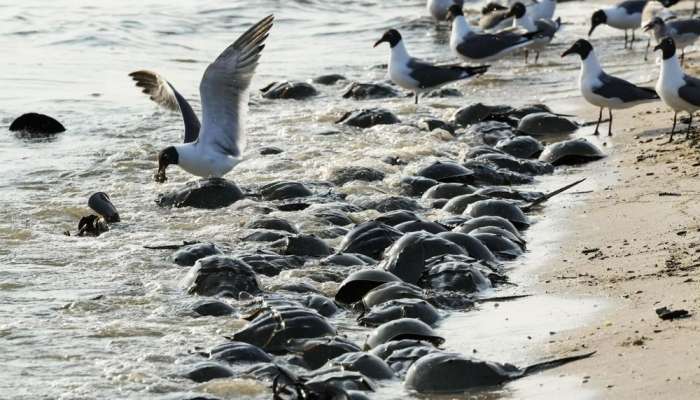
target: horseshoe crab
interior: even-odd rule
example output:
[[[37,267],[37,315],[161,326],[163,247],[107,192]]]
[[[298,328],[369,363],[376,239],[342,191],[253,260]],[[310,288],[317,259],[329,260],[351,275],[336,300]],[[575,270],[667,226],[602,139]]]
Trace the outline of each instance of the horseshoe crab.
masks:
[[[338,312],[338,308],[332,300],[320,295],[311,294],[304,298],[303,305],[311,309],[315,310],[321,315],[328,318],[333,316]]]
[[[480,194],[474,193],[472,194],[460,195],[449,200],[442,208],[442,210],[453,214],[462,214],[466,210],[468,206],[478,201],[485,200],[489,199],[489,197]]]
[[[423,177],[417,176],[409,176],[401,179],[400,186],[401,186],[402,194],[409,196],[415,196],[415,197],[423,195],[428,189],[440,183],[435,180]]]
[[[519,160],[512,156],[503,154],[485,154],[474,159],[477,161],[484,161],[492,164],[499,168],[522,174],[535,175],[539,175],[552,173],[554,170],[554,166],[550,164],[539,161],[531,160]]]
[[[332,251],[325,241],[314,235],[308,235],[301,234],[297,235],[289,236],[272,244],[273,248],[279,248],[283,254],[288,255],[304,257],[325,257],[331,255]]]
[[[246,228],[251,229],[264,229],[282,231],[288,232],[292,234],[299,234],[298,230],[288,221],[284,219],[279,218],[267,217],[262,217],[251,220],[246,226]]]
[[[480,234],[482,233],[499,235],[505,237],[522,248],[520,249],[526,250],[527,243],[522,237],[502,228],[493,226],[484,227],[478,228],[472,231],[471,234]]]
[[[394,379],[394,372],[384,360],[370,353],[358,351],[359,352],[348,352],[330,360],[325,366],[329,368],[338,367],[345,371],[349,371],[358,372],[372,379],[381,380]]]
[[[397,299],[420,299],[425,300],[424,294],[420,287],[404,282],[389,282],[376,287],[367,293],[362,299],[362,304],[366,310],[368,310],[378,305]]]
[[[368,292],[377,287],[388,282],[399,282],[402,280],[395,275],[387,271],[378,269],[365,269],[350,274],[340,285],[335,297],[336,301],[345,304],[352,304],[362,299]]]
[[[565,364],[590,357],[596,353],[590,353],[552,360],[532,365],[522,369],[509,364],[503,364],[473,359],[459,354],[439,352],[429,354],[416,361],[408,371],[405,383],[406,388],[427,394],[452,393],[459,393],[464,392],[472,388],[499,385],[512,380],[544,370],[557,367]]]
[[[597,160],[605,157],[604,153],[594,145],[585,139],[579,138],[560,142],[547,146],[538,159],[556,166],[563,165],[575,165]]]
[[[201,316],[221,316],[230,315],[234,313],[235,309],[228,304],[217,300],[205,299],[196,302],[192,307],[194,312]]]
[[[475,259],[473,264],[459,261],[443,262],[432,267],[425,272],[421,279],[420,285],[435,290],[441,290],[458,291],[468,293],[474,293],[486,290],[492,287],[491,281],[474,265],[478,263]]]
[[[378,222],[394,227],[402,223],[407,222],[419,220],[422,218],[415,213],[410,211],[402,210],[397,210],[395,211],[387,212],[375,218],[374,221]]]
[[[409,339],[402,339],[404,340],[390,341],[382,344],[374,348],[369,352],[386,361],[393,353],[399,350],[407,348],[428,346],[429,347],[435,347],[431,342],[419,340]]]
[[[397,320],[391,321],[383,324],[375,329],[368,337],[365,343],[365,350],[371,349],[381,344],[391,341],[407,339],[411,339],[428,341],[436,346],[440,346],[445,340],[445,339],[437,335],[430,326],[419,320],[410,318],[403,318]]]
[[[497,262],[496,258],[489,248],[485,246],[482,242],[475,238],[464,233],[456,231],[446,232],[437,235],[452,242],[464,248],[467,254],[475,259],[493,263]]]
[[[517,229],[527,229],[530,224],[529,218],[523,213],[521,209],[512,203],[504,200],[493,199],[476,202],[472,205],[464,212],[474,218],[485,216],[498,216],[506,219],[512,223]]]
[[[430,343],[424,342],[418,342],[420,345],[408,347],[402,349],[398,349],[386,358],[386,362],[395,373],[400,377],[404,377],[412,365],[424,356],[441,351]]]
[[[315,370],[322,367],[330,360],[347,353],[361,351],[360,347],[344,338],[338,337],[327,337],[325,338],[320,338],[301,340],[293,340],[287,343],[287,350],[301,356],[304,362],[310,369]]]
[[[372,308],[358,318],[358,323],[363,326],[376,327],[386,322],[402,318],[414,318],[432,326],[440,319],[440,315],[437,310],[431,304],[424,300],[413,298],[401,298],[403,299],[392,300],[382,303]]]
[[[380,258],[386,248],[390,246],[402,236],[402,232],[390,226],[380,222],[374,221],[369,221],[356,226],[346,235],[341,243],[339,252],[358,253],[376,259]]]
[[[425,192],[422,197],[423,200],[434,199],[451,199],[457,196],[471,194],[475,192],[476,188],[470,185],[459,183],[441,183],[432,187]]]
[[[198,260],[189,272],[188,276],[185,280],[188,293],[203,296],[220,296],[237,298],[240,294],[244,292],[253,294],[261,292],[257,276],[250,266],[238,258],[219,256],[214,255]]]
[[[472,159],[470,160],[466,160],[463,165],[468,168],[473,172],[473,181],[479,185],[515,185],[532,183],[534,180],[532,176],[527,175],[501,168],[498,168],[489,162]]]
[[[184,376],[189,379],[198,383],[207,382],[214,379],[234,377],[235,373],[230,367],[212,362],[204,362],[198,364],[191,371],[187,372]]]
[[[215,360],[225,362],[229,364],[244,363],[266,363],[272,361],[272,357],[260,348],[250,344],[241,342],[229,342],[212,348],[209,352],[209,358]]]
[[[490,233],[476,233],[472,232],[471,235],[479,240],[483,243],[497,256],[503,259],[510,260],[514,259],[522,255],[523,251],[521,247],[504,236]]]
[[[307,197],[313,195],[313,192],[302,183],[289,181],[280,181],[264,185],[259,189],[262,196],[266,201],[284,200]]]
[[[171,257],[172,261],[176,264],[182,266],[193,266],[199,259],[214,255],[220,255],[224,253],[213,243],[198,243],[196,244],[188,245],[176,251]]]
[[[359,254],[350,254],[341,252],[336,254],[332,255],[321,260],[320,265],[327,266],[333,265],[338,266],[344,266],[348,267],[353,266],[365,266],[376,263],[373,259],[363,255]]]
[[[476,193],[485,196],[492,198],[504,199],[530,202],[535,201],[546,195],[540,192],[522,191],[514,189],[510,187],[496,186],[480,188]]]
[[[515,157],[528,159],[531,158],[536,158],[541,154],[544,149],[544,145],[538,140],[531,136],[517,136],[512,138],[503,140],[498,142],[495,147],[498,150]]]
[[[473,172],[459,164],[451,161],[437,161],[423,168],[418,171],[416,175],[435,180],[442,183],[457,183],[468,184],[473,183]]]
[[[493,226],[501,228],[510,232],[516,235],[520,235],[518,229],[508,220],[502,217],[496,216],[480,216],[482,217],[472,218],[453,230],[455,232],[459,232],[467,234],[478,228]]]
[[[447,231],[447,229],[441,225],[432,221],[420,220],[415,221],[410,221],[399,224],[395,228],[400,231],[404,233],[423,231],[434,234],[436,234]]]
[[[504,154],[504,152],[496,148],[490,146],[484,145],[479,145],[470,147],[468,151],[461,157],[465,160],[475,158],[485,154]]]
[[[305,261],[304,257],[279,255],[271,252],[258,251],[255,253],[242,254],[236,255],[236,257],[248,264],[256,273],[268,276],[275,276],[279,275],[281,271],[299,268],[304,265]]]
[[[540,112],[538,113],[532,113],[527,115],[521,119],[518,125],[518,131],[522,132],[529,135],[539,136],[548,135],[561,135],[570,134],[579,129],[579,125],[572,121],[562,116],[546,112]]]
[[[417,283],[424,270],[426,259],[439,255],[448,254],[461,254],[466,255],[465,249],[450,241],[426,232],[413,232],[405,235],[387,250],[385,259],[380,265],[381,268],[392,273],[404,281],[413,284]]]

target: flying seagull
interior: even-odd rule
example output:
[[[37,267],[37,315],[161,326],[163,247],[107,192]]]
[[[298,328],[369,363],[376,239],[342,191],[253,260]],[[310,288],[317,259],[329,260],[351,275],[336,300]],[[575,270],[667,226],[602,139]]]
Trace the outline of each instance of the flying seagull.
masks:
[[[162,183],[167,180],[166,170],[169,165],[174,164],[194,175],[206,178],[211,177],[222,177],[242,161],[242,155],[245,145],[245,129],[244,120],[247,112],[249,95],[248,90],[266,40],[272,27],[274,17],[270,15],[255,24],[220,54],[218,58],[208,66],[200,83],[200,94],[202,106],[202,120],[201,124],[188,102],[175,90],[173,86],[159,75],[149,71],[139,71],[131,74],[138,86],[158,104],[171,109],[181,111],[185,125],[185,143],[167,147],[160,152],[158,158],[158,170],[155,176],[157,182]]]
[[[415,104],[418,104],[419,93],[432,90],[453,82],[466,79],[486,72],[490,66],[481,66],[473,67],[457,65],[436,65],[425,62],[412,57],[408,53],[401,35],[396,29],[390,29],[374,44],[374,48],[384,42],[390,43],[391,55],[389,63],[389,74],[393,82],[403,88],[413,91],[415,95]]]
[[[603,71],[592,46],[588,41],[581,39],[562,54],[562,58],[572,54],[578,54],[581,59],[580,89],[585,101],[600,108],[599,117],[594,134],[598,136],[604,108],[608,109],[610,118],[608,134],[612,137],[613,109],[626,109],[640,104],[658,100],[659,96],[653,89],[640,87],[622,79],[609,75]]]
[[[690,116],[690,120],[686,134],[689,135],[692,124],[693,113],[700,109],[700,79],[692,77],[684,73],[680,63],[676,54],[676,47],[672,38],[668,37],[663,39],[653,50],[661,50],[663,55],[663,61],[661,65],[661,72],[657,84],[656,89],[664,103],[674,111],[674,119],[669,142],[672,141],[676,126],[678,113],[685,110]]]

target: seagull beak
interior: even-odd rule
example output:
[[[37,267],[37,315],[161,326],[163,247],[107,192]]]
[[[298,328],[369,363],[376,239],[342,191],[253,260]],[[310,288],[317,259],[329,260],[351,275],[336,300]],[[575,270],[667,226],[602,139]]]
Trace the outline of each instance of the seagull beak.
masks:
[[[594,24],[595,25],[592,25],[589,31],[588,36],[590,37],[596,28],[598,26]]]
[[[379,45],[384,42],[388,42],[389,41],[386,35],[385,35],[375,43],[373,47],[375,48]]]
[[[657,44],[659,45],[656,45],[653,49],[654,52],[658,51],[662,49],[662,44]]]
[[[643,31],[646,32],[652,29],[653,25],[653,23],[651,22],[647,24],[643,27]]]
[[[159,167],[157,172],[154,177],[154,180],[159,183],[163,183],[167,181],[166,171],[167,165],[159,164]]]
[[[563,53],[562,53],[561,57],[563,58],[567,56],[575,53],[574,48],[574,46],[572,46],[572,47],[568,49]]]

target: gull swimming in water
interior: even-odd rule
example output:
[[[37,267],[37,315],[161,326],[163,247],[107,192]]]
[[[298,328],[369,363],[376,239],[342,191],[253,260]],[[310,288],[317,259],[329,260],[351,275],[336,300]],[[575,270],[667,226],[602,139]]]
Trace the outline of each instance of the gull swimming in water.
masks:
[[[223,51],[215,61],[208,66],[200,83],[200,94],[202,106],[202,124],[189,104],[174,88],[171,84],[157,74],[149,71],[140,71],[130,74],[138,84],[157,103],[171,109],[181,111],[185,125],[185,143],[166,147],[158,155],[158,170],[155,176],[157,182],[162,183],[168,180],[165,173],[168,166],[174,164],[194,175],[205,178],[220,178],[229,172],[242,161],[242,155],[245,145],[245,117],[247,113],[249,95],[248,90],[266,40],[272,27],[274,17],[270,15],[254,25],[243,34],[231,45]]]

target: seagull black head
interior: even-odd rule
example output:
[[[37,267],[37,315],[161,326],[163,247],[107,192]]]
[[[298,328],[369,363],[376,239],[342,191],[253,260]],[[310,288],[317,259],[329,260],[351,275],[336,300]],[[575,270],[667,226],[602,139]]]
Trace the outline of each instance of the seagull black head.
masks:
[[[660,3],[665,7],[667,8],[672,6],[678,3],[680,1],[678,0],[656,0]]]
[[[179,164],[179,154],[174,146],[170,146],[160,151],[158,158],[158,170],[154,178],[158,183],[163,183],[167,180],[166,171],[167,167],[172,164]]]
[[[375,49],[379,44],[385,42],[389,43],[391,48],[394,48],[402,39],[401,35],[398,31],[394,29],[389,29],[391,30],[386,31],[382,37],[382,38],[377,41],[374,45]]]
[[[604,10],[598,10],[593,13],[591,21],[592,21],[592,24],[588,35],[591,36],[597,26],[607,23],[607,15]]]
[[[663,55],[663,59],[666,60],[674,56],[676,52],[676,46],[674,40],[670,37],[664,37],[656,47],[655,45],[654,51],[662,50]]]
[[[654,17],[650,22],[643,27],[643,29],[645,32],[653,29],[657,27],[661,27],[665,24],[663,20],[659,17]]]
[[[448,12],[446,18],[448,21],[452,21],[454,19],[459,16],[463,16],[463,10],[461,6],[456,5],[452,5],[448,10]]]
[[[523,3],[517,2],[511,7],[509,11],[506,15],[508,17],[514,17],[517,19],[522,18],[527,12],[527,10]]]
[[[482,8],[482,14],[485,15],[489,14],[495,11],[503,11],[508,10],[508,8],[498,3],[493,2],[489,2],[487,5]]]
[[[581,59],[584,61],[593,50],[592,45],[587,40],[583,39],[579,39],[567,50],[563,53],[561,57],[565,57],[572,54],[576,54],[580,55]]]

